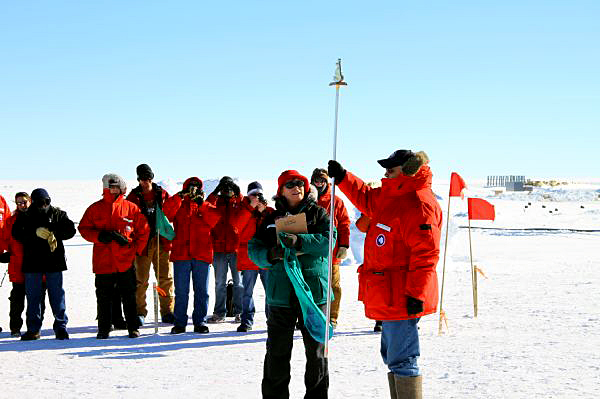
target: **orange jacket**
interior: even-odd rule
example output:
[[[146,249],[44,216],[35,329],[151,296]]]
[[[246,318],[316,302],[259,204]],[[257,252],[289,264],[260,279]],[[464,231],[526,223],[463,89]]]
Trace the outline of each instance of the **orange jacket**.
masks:
[[[240,224],[242,228],[246,223],[239,223],[239,217],[243,215],[241,211],[244,206],[242,203],[244,196],[240,195],[227,198],[214,194],[210,194],[206,200],[217,208],[222,217],[212,230],[211,234],[212,236],[214,252],[227,253],[233,253],[237,251],[240,242],[239,238]]]
[[[359,210],[371,219],[365,240],[364,263],[359,272],[359,296],[364,301],[366,317],[378,320],[400,320],[418,317],[436,312],[438,298],[438,285],[436,266],[439,256],[440,233],[442,222],[442,211],[431,189],[432,174],[429,167],[424,164],[415,176],[402,176],[392,179],[382,179],[382,187],[372,188],[348,171],[346,176],[339,184],[340,188]],[[413,297],[423,301],[424,312],[416,315],[408,315],[406,309],[406,296]]]
[[[133,264],[136,253],[140,255],[147,245],[149,230],[147,221],[137,205],[125,199],[121,194],[114,200],[108,189],[104,189],[102,199],[89,206],[81,219],[78,229],[84,239],[94,243],[92,263],[94,274],[108,274],[127,271]],[[121,246],[116,242],[103,243],[98,240],[98,235],[102,230],[116,231],[128,238],[130,243],[125,246]]]
[[[15,283],[24,283],[24,275],[21,270],[23,259],[23,245],[17,240],[13,238],[11,233],[13,225],[20,212],[17,209],[13,214],[6,219],[2,236],[5,245],[4,249],[11,254],[8,266],[9,281]]]
[[[337,196],[335,196],[334,203],[334,208],[335,212],[333,217],[334,225],[337,229],[337,238],[335,247],[333,253],[334,264],[340,264],[341,260],[336,257],[339,246],[349,248],[350,230],[350,220],[345,206],[342,200]],[[331,207],[331,185],[329,184],[327,191],[317,199],[318,205],[326,209],[331,219],[330,205]]]
[[[370,225],[370,218],[367,216],[361,213],[361,216],[356,220],[355,224],[357,228],[360,232],[365,233],[367,232]]]
[[[190,200],[189,196],[185,196],[183,199],[178,195],[173,195],[165,201],[163,209],[166,216],[174,225],[175,233],[175,237],[172,242],[172,247],[170,257],[170,261],[189,260],[194,259],[209,263],[213,262],[213,246],[211,236],[211,229],[217,224],[221,217],[220,213],[215,206],[205,201],[200,206],[195,202]],[[198,181],[202,187],[202,181],[196,177],[191,177],[186,180],[183,185],[185,191],[192,181]]]
[[[275,210],[267,206],[262,213],[255,209],[252,209],[251,216],[243,228],[241,228],[241,232],[239,238],[240,243],[238,248],[237,263],[237,267],[238,271],[245,270],[259,270],[259,267],[251,261],[248,255],[248,243],[252,238],[265,217]],[[247,197],[245,197],[246,202]]]

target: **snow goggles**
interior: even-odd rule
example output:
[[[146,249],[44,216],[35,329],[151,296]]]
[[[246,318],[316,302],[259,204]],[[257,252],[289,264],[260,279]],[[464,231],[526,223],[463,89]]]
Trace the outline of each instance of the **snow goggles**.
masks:
[[[286,182],[284,185],[284,187],[288,189],[292,189],[295,187],[303,187],[304,185],[304,181],[300,180],[293,180]]]

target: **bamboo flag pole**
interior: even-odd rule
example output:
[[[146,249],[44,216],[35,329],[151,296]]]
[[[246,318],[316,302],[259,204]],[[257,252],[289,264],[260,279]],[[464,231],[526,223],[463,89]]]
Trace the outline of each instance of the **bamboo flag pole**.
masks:
[[[477,296],[477,274],[473,263],[472,246],[470,217],[468,217],[469,244],[470,252],[471,271],[472,281],[473,296],[474,316],[476,319],[478,311]]]
[[[448,237],[449,224],[450,216],[450,202],[452,197],[449,194],[448,198],[448,202],[447,221],[446,226],[445,241],[443,261],[442,282],[441,286],[440,303],[440,307],[438,335],[442,335],[442,325],[443,321],[446,317],[443,308],[443,300],[445,277],[446,255],[447,251]]]
[[[324,357],[328,358],[329,342],[329,332],[331,312],[331,287],[333,263],[334,235],[334,216],[335,184],[335,180],[332,176],[331,181],[330,224],[329,234],[328,271],[327,298],[325,328]],[[335,109],[333,147],[333,160],[336,160],[337,144],[338,117],[339,103],[339,92],[341,86],[345,86],[348,84],[342,80],[344,80],[341,69],[341,59],[337,59],[336,68],[334,76],[334,81],[329,84],[329,86],[336,86]]]

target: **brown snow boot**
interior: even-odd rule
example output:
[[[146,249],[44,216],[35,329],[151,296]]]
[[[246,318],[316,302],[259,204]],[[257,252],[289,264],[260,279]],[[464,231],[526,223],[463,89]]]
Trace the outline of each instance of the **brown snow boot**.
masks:
[[[395,398],[400,399],[422,399],[422,376],[410,377],[404,377],[394,376],[395,380],[396,394]]]
[[[390,392],[390,395],[391,399],[397,399],[396,389],[395,380],[394,374],[392,372],[388,372],[387,377],[388,375],[388,380]]]

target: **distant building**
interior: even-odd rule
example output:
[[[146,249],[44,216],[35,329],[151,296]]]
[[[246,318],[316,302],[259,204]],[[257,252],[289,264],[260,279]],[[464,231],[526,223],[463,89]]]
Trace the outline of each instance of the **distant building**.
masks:
[[[487,176],[487,183],[486,187],[505,187],[507,191],[531,191],[531,187],[525,187],[524,185],[526,180],[524,176],[506,175],[508,176]]]

